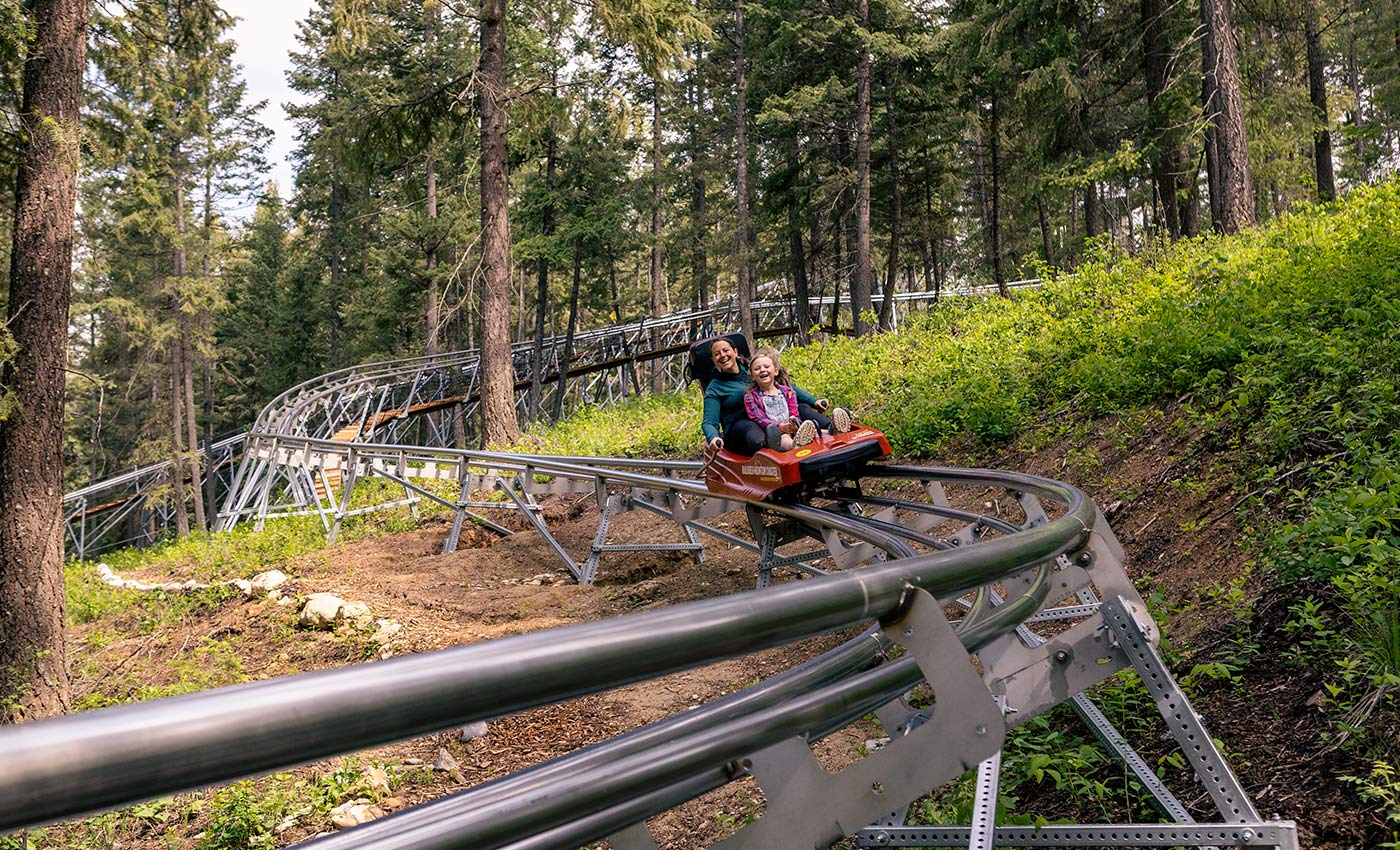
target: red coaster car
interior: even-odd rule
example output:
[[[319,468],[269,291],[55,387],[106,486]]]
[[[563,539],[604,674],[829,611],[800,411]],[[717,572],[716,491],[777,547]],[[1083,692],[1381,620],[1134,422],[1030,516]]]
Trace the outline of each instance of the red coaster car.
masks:
[[[850,432],[833,436],[820,431],[814,443],[785,452],[766,448],[749,457],[724,449],[717,450],[706,449],[705,484],[712,493],[754,500],[791,501],[799,499],[813,486],[834,478],[857,477],[860,469],[867,463],[887,456],[891,450],[882,431],[853,422]],[[703,393],[716,371],[710,355],[710,346],[719,339],[729,340],[742,357],[748,359],[748,342],[741,333],[697,341],[690,346],[689,367],[691,377],[700,382]]]

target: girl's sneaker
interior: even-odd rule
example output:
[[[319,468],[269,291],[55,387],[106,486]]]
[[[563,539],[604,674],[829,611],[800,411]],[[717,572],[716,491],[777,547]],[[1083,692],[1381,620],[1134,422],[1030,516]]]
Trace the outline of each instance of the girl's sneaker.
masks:
[[[817,426],[813,421],[809,420],[801,421],[794,439],[795,446],[805,446],[810,444],[815,440],[817,433]]]
[[[845,409],[837,407],[832,410],[830,416],[831,423],[830,432],[834,435],[846,433],[851,430],[851,418],[849,413]]]
[[[792,436],[782,433],[779,444],[779,450],[784,452],[791,451],[795,448],[794,440]]]

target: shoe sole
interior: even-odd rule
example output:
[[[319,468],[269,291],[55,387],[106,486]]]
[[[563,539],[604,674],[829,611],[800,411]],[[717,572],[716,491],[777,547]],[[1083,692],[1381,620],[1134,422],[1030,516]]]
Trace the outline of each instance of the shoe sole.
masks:
[[[842,434],[848,432],[851,428],[851,420],[848,412],[841,408],[837,408],[832,411],[831,417],[831,432],[834,434]]]
[[[794,438],[794,444],[797,446],[805,446],[811,444],[814,440],[817,433],[817,429],[814,422],[808,420],[801,423]]]

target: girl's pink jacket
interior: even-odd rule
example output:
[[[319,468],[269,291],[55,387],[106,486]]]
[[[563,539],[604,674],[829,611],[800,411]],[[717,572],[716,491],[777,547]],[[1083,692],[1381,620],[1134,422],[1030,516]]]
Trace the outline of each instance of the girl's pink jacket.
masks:
[[[745,409],[747,417],[764,428],[770,425],[780,425],[785,423],[771,419],[766,413],[761,396],[761,392],[755,384],[744,396]],[[786,400],[790,417],[798,417],[797,396],[792,386],[777,384],[776,387]]]

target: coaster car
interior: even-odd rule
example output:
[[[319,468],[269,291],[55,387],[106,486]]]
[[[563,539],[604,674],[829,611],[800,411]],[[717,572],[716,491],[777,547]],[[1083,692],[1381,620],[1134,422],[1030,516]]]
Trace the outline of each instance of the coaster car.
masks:
[[[850,432],[832,436],[820,430],[813,443],[787,451],[765,448],[750,457],[724,449],[706,449],[704,475],[705,485],[713,494],[753,500],[797,501],[817,485],[830,480],[856,477],[867,462],[888,456],[890,448],[884,434],[879,430],[853,422]],[[701,383],[702,393],[716,373],[710,354],[712,344],[722,338],[730,341],[745,361],[749,358],[748,342],[742,333],[699,340],[690,347],[688,364],[691,377]]]

